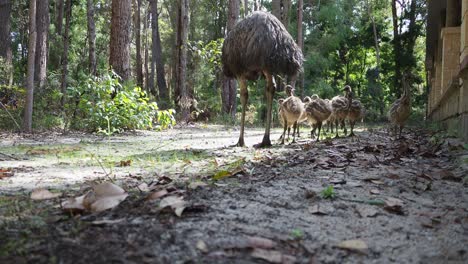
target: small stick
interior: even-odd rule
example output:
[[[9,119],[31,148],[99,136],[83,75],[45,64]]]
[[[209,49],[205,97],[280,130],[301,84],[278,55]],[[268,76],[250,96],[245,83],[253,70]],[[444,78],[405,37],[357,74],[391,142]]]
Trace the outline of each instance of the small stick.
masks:
[[[0,104],[5,110],[16,125],[17,126],[20,131],[21,129],[21,128],[14,118],[3,103],[1,101]]]

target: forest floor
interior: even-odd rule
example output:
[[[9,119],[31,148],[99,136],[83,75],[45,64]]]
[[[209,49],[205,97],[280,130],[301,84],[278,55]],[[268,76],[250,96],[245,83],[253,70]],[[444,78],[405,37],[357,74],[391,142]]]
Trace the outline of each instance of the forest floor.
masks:
[[[260,142],[264,130],[260,128],[246,128],[246,148],[227,147],[236,143],[239,131],[221,126],[198,125],[160,132],[139,132],[109,137],[80,134],[63,135],[51,133],[29,136],[0,133],[0,263],[275,263],[468,263],[468,147],[456,139],[418,128],[407,129],[402,140],[394,140],[381,128],[359,130],[355,138],[328,139],[318,143],[310,139],[307,130],[295,144],[277,145],[280,129],[273,131],[274,147],[266,149],[253,149],[252,144]],[[62,203],[73,197],[85,194],[101,182],[111,182],[123,188],[128,195],[125,200],[112,209],[99,212],[76,211],[72,214],[65,212]],[[34,193],[46,194],[34,199]],[[53,193],[43,192],[44,187]]]

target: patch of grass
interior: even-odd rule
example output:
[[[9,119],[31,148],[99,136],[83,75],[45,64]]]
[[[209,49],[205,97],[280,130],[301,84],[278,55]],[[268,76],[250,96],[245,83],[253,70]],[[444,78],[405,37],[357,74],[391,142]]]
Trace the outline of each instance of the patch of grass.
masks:
[[[290,235],[294,240],[301,240],[304,236],[303,230],[295,228],[297,229],[295,229],[291,230]]]
[[[334,199],[336,197],[336,193],[333,186],[331,185],[329,186],[328,187],[321,191],[321,197],[324,199]]]

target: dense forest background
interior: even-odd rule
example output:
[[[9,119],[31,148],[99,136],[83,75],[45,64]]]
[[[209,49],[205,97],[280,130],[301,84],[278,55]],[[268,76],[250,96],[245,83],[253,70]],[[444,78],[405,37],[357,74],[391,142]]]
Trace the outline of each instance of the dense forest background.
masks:
[[[112,0],[0,0],[0,100],[0,128],[24,130],[62,128],[114,133],[123,129],[148,128],[163,128],[174,124],[174,116],[181,121],[196,120],[219,122],[236,122],[236,115],[240,107],[234,81],[223,77],[220,59],[223,38],[236,21],[256,10],[272,12],[280,19],[302,48],[306,60],[303,72],[296,81],[296,94],[302,96],[316,94],[327,99],[341,93],[342,86],[349,84],[366,108],[366,121],[384,121],[387,107],[402,93],[401,78],[403,73],[412,73],[411,83],[415,112],[422,118],[425,110],[426,94],[424,69],[426,4],[425,0],[262,0],[200,0],[196,1],[182,0]],[[260,81],[249,83],[250,95],[248,121],[253,124],[262,122],[264,115],[264,82]],[[278,77],[277,98],[284,97],[284,83],[292,81]]]

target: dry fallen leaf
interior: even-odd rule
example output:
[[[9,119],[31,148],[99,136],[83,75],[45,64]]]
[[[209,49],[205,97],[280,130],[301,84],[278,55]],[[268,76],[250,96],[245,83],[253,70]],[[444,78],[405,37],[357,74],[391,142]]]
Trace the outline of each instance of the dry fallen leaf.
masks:
[[[206,253],[208,252],[208,248],[206,244],[203,240],[198,240],[196,244],[196,248],[201,251],[201,252]]]
[[[208,185],[209,184],[199,181],[194,181],[196,182],[191,182],[188,186],[189,189],[196,189],[200,187],[204,187]]]
[[[276,243],[273,241],[269,239],[260,237],[248,237],[248,241],[249,247],[254,248],[270,249],[276,246]]]
[[[282,263],[283,258],[283,254],[281,252],[272,250],[266,250],[258,248],[255,248],[251,254],[252,257],[264,260],[270,263]]]
[[[358,208],[357,206],[357,211],[361,217],[375,217],[379,212],[378,210],[373,207],[365,206],[359,206]]]
[[[86,210],[93,212],[98,212],[113,208],[125,200],[128,195],[122,188],[112,183],[105,182],[100,184],[93,187],[93,189],[86,194],[82,196],[76,198],[72,198],[62,203],[62,207],[65,211],[78,212]]]
[[[123,219],[108,220],[108,219],[92,221],[91,224],[94,225],[113,225],[121,222],[125,220],[125,219],[121,218]]]
[[[52,193],[46,189],[42,188],[38,188],[38,189],[33,190],[31,194],[31,199],[34,200],[44,200],[53,199],[58,197],[61,196],[61,193]]]
[[[155,200],[164,196],[168,194],[168,191],[165,189],[160,190],[155,192],[150,193],[147,198],[147,200]]]
[[[363,241],[358,239],[356,240],[346,240],[341,242],[336,246],[339,248],[348,250],[361,253],[366,253],[366,252],[368,248],[367,244]]]
[[[386,209],[388,211],[399,214],[404,214],[403,209],[403,201],[399,199],[391,197],[387,197],[385,200],[384,209]]]
[[[73,197],[68,199],[63,202],[62,203],[62,209],[67,212],[74,214],[82,213],[86,209],[83,204],[84,199],[86,195],[84,195],[77,197]]]
[[[380,190],[376,189],[371,189],[370,192],[371,194],[376,195],[380,194]]]
[[[0,179],[7,178],[7,177],[11,177],[15,174],[14,173],[11,169],[6,169],[0,168]]]
[[[319,215],[327,215],[333,212],[334,210],[334,208],[329,206],[317,204],[316,204],[312,206],[307,210],[312,214]]]
[[[160,205],[159,204],[160,209],[165,209],[163,208],[169,207],[173,210],[176,215],[180,217],[182,214],[182,213],[186,206],[186,202],[184,201],[183,197],[175,196],[168,196],[161,200]]]

